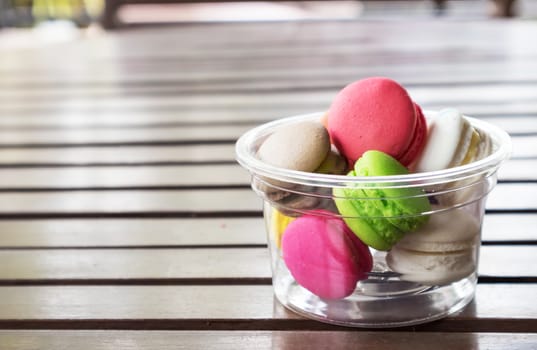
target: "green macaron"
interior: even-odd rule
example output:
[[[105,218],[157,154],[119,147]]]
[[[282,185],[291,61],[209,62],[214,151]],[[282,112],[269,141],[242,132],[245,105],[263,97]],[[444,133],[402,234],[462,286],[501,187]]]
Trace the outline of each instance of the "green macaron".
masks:
[[[415,187],[388,187],[372,183],[365,188],[347,187],[333,189],[334,200],[338,209],[344,220],[354,233],[367,245],[378,250],[389,250],[407,232],[415,230],[427,221],[428,216],[420,214],[430,211],[430,204],[422,189]],[[388,154],[379,151],[371,150],[364,153],[360,159],[355,163],[354,170],[349,171],[348,176],[383,176],[408,174],[409,170]]]

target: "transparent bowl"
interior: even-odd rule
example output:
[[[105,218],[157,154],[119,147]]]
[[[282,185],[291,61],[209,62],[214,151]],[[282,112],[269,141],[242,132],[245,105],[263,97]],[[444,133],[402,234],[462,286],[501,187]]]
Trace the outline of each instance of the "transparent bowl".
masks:
[[[261,125],[245,133],[236,143],[237,161],[252,174],[252,189],[263,199],[265,220],[270,252],[274,293],[281,304],[303,316],[332,324],[359,327],[390,327],[414,325],[439,319],[460,310],[472,300],[476,289],[481,230],[487,196],[497,182],[497,170],[510,153],[510,138],[506,132],[486,122],[467,117],[473,126],[489,136],[492,144],[492,153],[487,157],[469,164],[439,171],[393,176],[374,177],[331,175],[296,171],[275,167],[256,158],[258,147],[276,129],[309,120],[320,120],[323,112],[285,118]],[[349,229],[362,220],[376,221],[380,228],[386,222],[397,225],[411,223],[401,238],[391,248],[366,246],[353,246],[355,237],[349,238]],[[387,206],[402,200],[401,196],[427,202],[427,208],[415,213],[372,216],[368,214],[342,215],[337,208],[348,203],[364,207],[375,201]],[[301,256],[287,261],[282,252],[282,241]],[[319,236],[316,228],[309,234],[308,223],[313,223],[323,232],[330,232]],[[299,248],[310,249],[302,256],[295,251]],[[452,238],[446,239],[442,232],[447,230]],[[377,197],[371,197],[371,193],[379,193]],[[426,116],[435,112],[425,111]]]

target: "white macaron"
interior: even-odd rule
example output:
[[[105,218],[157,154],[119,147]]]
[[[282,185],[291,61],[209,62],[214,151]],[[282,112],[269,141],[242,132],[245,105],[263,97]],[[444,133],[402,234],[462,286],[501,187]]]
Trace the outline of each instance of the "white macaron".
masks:
[[[450,108],[441,110],[435,115],[428,115],[428,131],[426,143],[423,151],[414,166],[415,172],[423,172],[440,170],[469,163],[481,158],[490,153],[490,142],[486,136],[474,128],[470,123],[458,110]]]
[[[461,209],[455,209],[431,215],[429,222],[416,231],[406,234],[388,253],[386,258],[389,267],[395,272],[401,274],[401,279],[428,285],[440,285],[457,281],[475,271],[477,264],[477,247],[479,243],[480,231],[480,222],[469,213]]]

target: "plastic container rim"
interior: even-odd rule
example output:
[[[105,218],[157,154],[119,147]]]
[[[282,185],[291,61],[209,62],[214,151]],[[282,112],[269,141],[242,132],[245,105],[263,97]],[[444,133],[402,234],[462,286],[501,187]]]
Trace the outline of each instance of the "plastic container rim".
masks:
[[[259,160],[251,150],[260,139],[269,135],[277,128],[285,124],[297,123],[303,121],[318,120],[325,112],[315,112],[288,117],[281,118],[258,126],[249,130],[238,139],[235,146],[236,158],[239,163],[254,175],[291,183],[305,185],[311,185],[323,187],[342,187],[353,186],[382,187],[421,186],[455,181],[497,169],[502,162],[509,158],[511,151],[511,143],[510,136],[502,129],[487,122],[471,117],[465,116],[473,126],[485,132],[492,140],[494,152],[480,160],[464,165],[436,171],[424,172],[390,176],[352,176],[312,173],[292,170],[274,166]],[[425,116],[437,113],[437,112],[424,110]]]

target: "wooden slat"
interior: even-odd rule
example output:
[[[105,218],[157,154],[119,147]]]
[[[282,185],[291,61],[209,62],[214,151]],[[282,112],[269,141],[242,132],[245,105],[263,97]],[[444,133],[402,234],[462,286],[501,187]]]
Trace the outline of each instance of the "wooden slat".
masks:
[[[511,157],[516,158],[532,158],[536,157],[537,150],[535,147],[537,140],[536,136],[530,135],[532,136],[520,136],[511,138],[512,146],[512,150]]]
[[[0,250],[0,281],[60,281],[64,284],[74,283],[70,280],[98,283],[102,281],[112,284],[127,280],[141,280],[145,281],[160,280],[211,280],[215,282],[221,279],[238,282],[242,279],[263,279],[268,282],[271,275],[268,248],[259,248],[161,249],[98,249],[24,250]],[[481,277],[537,277],[537,246],[485,246],[481,250],[479,272]],[[259,236],[265,232],[257,232]]]
[[[269,109],[275,106],[309,107],[311,111],[322,111],[327,109],[339,89],[335,88],[329,91],[322,91],[296,92],[292,91],[250,94],[233,92],[224,94],[218,92],[210,94],[192,94],[188,96],[148,96],[117,98],[103,98],[95,99],[84,97],[54,101],[45,100],[32,102],[12,100],[5,101],[0,106],[0,111],[3,115],[32,113],[75,114],[89,114],[123,112],[143,111],[147,113],[164,110],[175,110],[179,112],[183,110],[194,109],[210,111],[216,109],[237,109],[248,108]],[[507,105],[508,109],[503,110],[514,112],[522,110],[528,112],[534,112],[537,108],[535,101],[537,94],[531,89],[513,89],[513,92],[490,89],[480,92],[478,100],[472,88],[466,89],[462,88],[457,90],[435,91],[427,90],[409,91],[414,100],[423,107],[429,108],[437,106],[441,108],[452,106],[460,109],[469,115],[473,115],[472,105],[478,104],[492,106]]]
[[[272,285],[255,286],[120,286],[64,287],[58,286],[0,287],[0,328],[97,328],[190,329],[265,329],[279,325],[288,329],[320,329],[331,327],[315,321],[304,319],[283,309],[273,298]],[[529,284],[484,284],[478,286],[475,301],[461,313],[442,321],[422,326],[416,329],[463,331],[516,332],[533,332],[537,330],[536,308],[535,303],[527,303],[533,298],[535,285]],[[184,302],[187,300],[200,302]]]
[[[62,247],[109,247],[196,246],[261,245],[266,244],[265,227],[262,218],[201,218],[191,219],[123,219],[51,220],[0,220],[0,230],[1,234],[0,247],[22,248],[43,247],[57,248]],[[535,227],[537,227],[537,214],[487,214],[485,218],[482,232],[483,240],[487,242],[502,242],[535,241]]]
[[[202,94],[213,94],[217,92],[224,94],[241,92],[248,96],[258,94],[270,94],[285,91],[290,91],[294,94],[306,95],[312,91],[324,90],[329,92],[341,88],[346,85],[347,81],[336,81],[332,78],[326,78],[313,80],[301,79],[292,80],[287,80],[264,80],[258,81],[252,80],[246,81],[236,78],[226,83],[215,81],[204,81],[179,84],[131,85],[122,86],[106,85],[72,86],[68,89],[62,88],[62,86],[42,88],[36,87],[24,89],[12,88],[0,91],[0,102],[10,105],[20,105],[25,99],[30,100],[34,104],[50,103],[68,99],[72,100],[83,99],[105,100],[124,99],[128,101],[133,98],[148,97],[154,98],[173,97],[180,98],[185,95]],[[499,84],[477,84],[473,83],[447,84],[415,84],[405,85],[415,100],[424,102],[430,100],[439,101],[488,101],[487,95],[494,96],[511,101],[528,100],[535,96],[531,89],[527,89],[528,82],[519,83],[507,81]]]
[[[293,92],[247,95],[240,93],[199,95],[195,94],[188,96],[155,96],[151,97],[145,96],[140,97],[108,99],[94,99],[83,97],[61,101],[39,101],[29,104],[23,101],[7,101],[0,105],[0,113],[7,114],[28,111],[59,112],[67,110],[71,113],[86,113],[104,110],[111,112],[119,110],[126,111],[136,110],[141,111],[154,109],[207,108],[238,108],[247,107],[268,108],[272,105],[280,104],[289,105],[304,104],[327,107],[334,96],[334,92],[330,91],[313,91],[306,94],[302,92]]]
[[[119,191],[77,192],[0,193],[0,213],[9,214],[38,212],[50,214],[54,213],[81,214],[93,213],[97,214],[116,213],[140,213],[145,211],[162,213],[178,211],[188,213],[203,212],[207,213],[216,212],[245,212],[259,211],[261,207],[261,200],[249,189],[240,190],[218,189],[212,190]]]
[[[424,333],[377,331],[298,331],[222,331],[218,332],[202,331],[104,331],[100,330],[90,331],[11,330],[0,331],[0,342],[5,350],[36,349],[49,349],[64,350],[76,348],[81,350],[128,349],[194,349],[217,350],[251,350],[253,345],[257,349],[285,349],[308,350],[325,349],[329,342],[331,348],[348,349],[364,348],[382,350],[395,349],[394,344],[414,344],[411,348],[415,350],[444,349],[456,349],[476,350],[480,349],[501,350],[508,348],[513,349],[530,349],[537,341],[537,335],[530,333],[451,333],[429,332]]]
[[[298,66],[300,62],[309,67],[325,67],[329,65],[336,66],[334,61],[350,68],[352,61],[358,66],[373,62],[374,67],[391,65],[419,67],[419,65],[448,64],[454,65],[473,63],[476,70],[480,68],[479,63],[486,64],[505,62],[513,62],[513,70],[517,68],[517,58],[529,57],[533,51],[521,52],[515,57],[506,55],[504,47],[511,42],[502,40],[490,45],[482,52],[468,51],[463,53],[460,47],[469,43],[458,38],[458,43],[443,39],[441,48],[437,43],[424,41],[421,47],[407,37],[394,34],[395,32],[385,34],[400,40],[396,42],[390,42],[388,49],[378,41],[361,44],[358,40],[347,42],[339,38],[330,42],[325,32],[318,27],[311,31],[323,36],[322,41],[317,38],[306,47],[298,41],[306,27],[299,28],[287,25],[273,34],[271,40],[282,40],[292,35],[281,35],[286,28],[294,32],[291,41],[283,45],[268,45],[260,47],[258,42],[247,42],[239,45],[235,39],[227,40],[228,46],[223,47],[221,42],[201,48],[198,42],[201,38],[196,36],[194,46],[187,45],[181,50],[166,48],[162,45],[151,45],[155,52],[147,52],[143,47],[137,51],[124,35],[121,39],[124,45],[129,49],[124,52],[118,52],[112,57],[104,57],[94,48],[94,54],[101,64],[96,66],[93,78],[109,75],[108,79],[118,76],[117,61],[124,63],[126,69],[135,73],[138,67],[142,74],[149,70],[164,73],[162,67],[158,70],[158,64],[176,68],[197,68],[197,70],[220,70],[230,66],[230,62],[249,62],[248,69],[282,67],[286,68]],[[22,64],[30,65],[38,73],[42,72],[46,74],[44,67],[54,59],[44,50],[33,50],[42,53],[42,62],[36,62],[20,54],[7,55],[2,68],[7,71],[11,69],[26,78],[30,76],[29,71],[25,74],[19,71]],[[63,66],[49,69],[49,71],[59,73],[77,70],[79,75],[85,74],[77,68],[88,64],[89,53],[71,49],[71,54],[80,56],[80,61],[68,62]],[[107,45],[105,40],[95,40],[95,47]],[[208,36],[220,37],[219,33],[212,33]],[[495,37],[508,37],[503,32]],[[510,40],[525,40],[516,36]],[[386,28],[378,28],[379,32],[385,32]],[[167,40],[181,40],[178,38],[172,37]],[[491,72],[498,76],[503,73]],[[423,33],[419,33],[420,38],[424,37]],[[373,30],[368,27],[365,32]],[[417,75],[422,72],[416,70]],[[187,43],[189,39],[182,41]]]
[[[57,71],[75,70],[82,65],[87,65],[91,59],[99,59],[100,65],[96,65],[95,74],[101,73],[104,68],[117,68],[109,72],[118,74],[117,61],[127,64],[123,69],[135,72],[134,68],[157,70],[159,64],[186,66],[190,64],[201,66],[207,62],[216,61],[223,64],[233,61],[239,62],[246,59],[254,66],[264,60],[271,61],[308,56],[314,61],[335,56],[339,58],[365,56],[360,59],[378,58],[369,62],[378,64],[400,60],[402,65],[434,64],[439,62],[446,63],[451,59],[455,66],[479,62],[490,63],[505,61],[533,63],[519,59],[530,55],[536,51],[528,46],[525,51],[511,52],[508,56],[504,46],[515,40],[522,42],[533,39],[524,32],[530,32],[535,26],[529,26],[515,34],[514,28],[521,23],[504,25],[500,24],[494,32],[497,42],[489,43],[482,51],[472,50],[460,50],[476,43],[470,38],[455,37],[454,31],[446,34],[438,23],[428,22],[427,26],[435,34],[417,33],[423,41],[419,45],[409,37],[399,33],[401,25],[385,23],[383,25],[365,24],[355,20],[352,26],[341,22],[308,24],[282,23],[278,30],[266,29],[262,32],[256,30],[259,23],[247,29],[236,27],[232,24],[222,24],[203,29],[194,27],[184,28],[184,33],[166,31],[159,29],[158,34],[150,38],[141,34],[133,36],[128,34],[118,35],[124,50],[111,53],[98,50],[108,48],[112,44],[106,36],[91,38],[92,51],[84,51],[84,46],[62,45],[70,53],[81,57],[81,61],[69,61],[62,65],[53,66],[48,70]],[[43,53],[38,61],[30,55],[19,52],[5,52],[6,58],[1,66],[3,69],[18,68],[23,64],[30,65],[36,71],[43,71],[55,56],[44,48],[35,47],[32,51]],[[461,22],[459,30],[476,30],[476,26],[468,22]],[[181,47],[166,47],[171,39],[182,43]],[[144,42],[150,41],[153,45],[138,45],[134,37]],[[407,34],[423,25],[418,24],[413,28],[406,26]],[[374,41],[370,39],[370,30],[378,34]],[[436,35],[442,35],[443,40],[440,47]],[[248,38],[243,37],[245,31],[252,35]],[[227,33],[226,37],[222,38],[222,32]],[[482,66],[476,64],[474,68],[478,69]],[[246,67],[235,67],[239,71]],[[504,71],[496,71],[500,76]],[[76,71],[87,74],[91,72]],[[349,33],[342,36],[342,32]],[[413,53],[414,60],[410,59]],[[124,74],[127,79],[129,74]]]
[[[136,186],[156,187],[161,186],[183,186],[187,187],[202,186],[239,186],[248,187],[250,183],[250,176],[248,171],[235,164],[227,165],[208,165],[185,166],[139,167],[103,167],[81,168],[44,168],[2,169],[0,175],[1,183],[0,188],[17,188],[21,189],[38,188],[112,188],[116,187],[125,188]]]
[[[537,240],[535,229],[537,226],[537,214],[487,214],[484,218],[482,232],[482,237],[484,241],[514,241],[518,240],[523,241],[533,241]]]
[[[326,51],[320,50],[323,40],[307,48],[290,45],[272,48],[251,46],[244,49],[236,48],[197,51],[204,57],[191,57],[195,53],[193,48],[183,48],[182,52],[169,52],[163,56],[143,54],[136,57],[114,57],[115,60],[100,59],[99,65],[92,65],[94,72],[88,72],[80,69],[92,64],[78,52],[71,53],[80,57],[80,61],[68,62],[63,66],[47,66],[47,57],[50,53],[42,52],[42,62],[25,62],[25,57],[19,53],[7,54],[4,64],[0,66],[4,82],[17,87],[29,83],[32,72],[38,84],[33,84],[34,88],[41,83],[51,83],[54,72],[59,79],[56,85],[81,83],[108,83],[112,81],[136,83],[144,80],[166,82],[179,81],[185,83],[194,80],[201,82],[228,79],[231,83],[246,76],[251,76],[255,86],[256,79],[270,81],[282,77],[289,80],[312,77],[317,80],[324,79],[331,81],[336,78],[343,83],[355,76],[379,75],[396,76],[412,85],[421,82],[437,83],[458,81],[472,83],[483,81],[488,82],[492,79],[533,79],[535,75],[532,70],[535,66],[530,53],[516,57],[506,55],[504,47],[488,50],[489,56],[474,54],[454,54],[447,51],[457,49],[445,41],[440,49],[424,48],[415,50],[408,48],[395,51],[389,48],[335,42]],[[117,67],[119,61],[129,70],[128,74],[120,72]],[[24,66],[31,66],[32,71],[24,70]],[[240,67],[232,64],[249,63]],[[506,62],[510,64],[509,69],[505,69]],[[319,79],[319,71],[324,73]],[[409,47],[414,42],[405,44]],[[22,80],[18,81],[14,77],[18,77]],[[238,72],[234,76],[231,72]]]
[[[290,116],[328,110],[333,97],[341,87],[337,87],[322,101],[318,101],[315,93],[307,93],[301,100],[281,101],[264,99],[257,103],[237,104],[232,100],[228,102],[205,104],[200,103],[195,105],[184,104],[128,105],[116,108],[124,102],[118,101],[112,102],[110,106],[102,105],[93,105],[86,107],[74,107],[57,110],[52,107],[37,107],[30,105],[18,108],[12,108],[0,109],[4,117],[0,119],[0,125],[12,127],[18,125],[58,125],[62,124],[71,125],[135,125],[155,123],[182,123],[238,122],[265,121]],[[457,108],[469,116],[480,117],[507,117],[511,116],[522,117],[537,115],[537,103],[521,101],[483,101],[481,105],[478,101],[462,102],[453,100],[439,102],[431,101],[417,102],[426,110],[437,110],[450,107]],[[235,100],[240,101],[245,97],[239,94]],[[312,97],[311,101],[306,99]]]
[[[181,124],[190,123],[206,124],[213,122],[225,123],[240,122],[263,121],[314,111],[311,106],[286,106],[277,111],[278,105],[268,109],[251,108],[203,110],[199,109],[186,109],[178,111],[162,109],[155,113],[142,113],[138,111],[131,111],[127,113],[120,111],[115,113],[104,111],[91,114],[91,119],[87,113],[73,111],[66,113],[60,113],[52,114],[40,112],[36,113],[13,113],[0,115],[0,125],[6,127],[29,126],[36,125],[53,127],[72,126],[76,127],[99,126],[112,126],[116,125],[129,126],[159,125],[169,123]]]
[[[537,158],[533,159],[534,158],[525,159],[521,157],[521,158],[510,159],[500,166],[498,173],[498,181],[526,181],[530,180],[533,181],[537,175]]]
[[[223,125],[209,126],[205,125],[195,126],[188,126],[169,126],[143,129],[139,128],[121,128],[105,129],[101,128],[89,129],[31,130],[0,130],[0,145],[19,144],[55,144],[59,143],[72,144],[103,143],[112,143],[117,144],[133,142],[165,141],[184,142],[231,142],[249,129],[254,125]]]
[[[39,106],[62,105],[64,100],[69,101],[69,106],[84,106],[90,100],[99,103],[114,101],[132,103],[134,99],[144,101],[152,101],[165,104],[173,100],[180,101],[193,97],[195,102],[203,97],[204,90],[199,91],[199,86],[192,88],[183,86],[175,89],[166,95],[157,90],[155,94],[150,90],[145,93],[126,93],[121,88],[109,91],[102,91],[96,95],[94,91],[81,91],[74,89],[59,91],[52,90],[38,91],[32,89],[23,91],[9,90],[0,93],[0,97],[3,107],[14,106],[23,106],[28,103]],[[469,84],[454,86],[429,86],[425,87],[413,86],[408,88],[409,93],[415,101],[425,104],[433,103],[438,104],[455,101],[462,103],[470,101],[478,101],[482,103],[489,101],[497,102],[502,100],[513,101],[530,101],[537,97],[537,92],[523,84],[518,85],[506,83],[501,85],[493,85],[489,84],[477,85]],[[282,102],[290,101],[289,96],[299,99],[304,98],[311,94],[322,98],[328,96],[324,93],[320,94],[315,90],[322,90],[322,86],[310,92],[312,86],[292,86],[258,87],[241,84],[239,88],[228,85],[218,86],[218,92],[227,93],[226,96],[211,96],[216,101],[205,101],[210,105],[215,102],[223,101],[224,97],[234,101],[236,90],[242,91],[246,103],[250,100],[258,101],[257,95],[264,95],[270,100],[283,97]],[[214,85],[207,88],[210,96],[215,89]],[[330,85],[326,92],[330,94],[335,87]],[[289,97],[281,95],[280,90],[284,90]]]
[[[2,149],[0,153],[0,164],[8,165],[25,164],[68,164],[80,165],[91,164],[115,164],[166,163],[174,162],[179,163],[224,162],[234,162],[234,144],[220,144],[208,145],[187,145],[165,146],[139,146],[119,147],[115,146],[103,147],[52,148],[24,148]]]
[[[0,250],[0,280],[68,280],[72,279],[85,280],[97,279],[106,280],[127,280],[131,279],[148,280],[171,279],[211,279],[215,282],[219,279],[270,278],[270,262],[267,248],[258,248],[170,249],[117,249],[95,250]],[[258,232],[260,236],[265,232]]]
[[[495,125],[510,133],[517,133],[521,134],[528,133],[533,133],[537,132],[537,121],[535,116],[507,116],[497,116],[493,117],[481,116],[476,116],[480,119]]]
[[[91,72],[84,70],[68,70],[68,75],[65,68],[48,65],[42,68],[33,67],[33,72],[28,72],[28,65],[23,62],[15,62],[3,71],[0,86],[15,90],[37,90],[51,88],[59,90],[88,88],[98,90],[117,87],[119,82],[123,90],[134,90],[146,87],[161,89],[168,87],[172,89],[186,85],[192,89],[194,84],[216,86],[229,85],[233,86],[264,87],[270,84],[289,86],[308,82],[307,87],[317,86],[321,83],[332,86],[341,86],[359,77],[378,75],[388,76],[402,82],[405,86],[422,85],[433,86],[455,84],[493,84],[514,82],[523,83],[531,82],[537,79],[534,60],[507,59],[493,61],[481,60],[477,66],[475,62],[458,62],[456,65],[431,59],[427,62],[407,62],[397,65],[388,65],[371,61],[366,65],[341,62],[337,65],[313,65],[308,61],[301,61],[302,65],[289,61],[289,65],[274,68],[268,67],[243,66],[238,70],[227,67],[212,66],[191,70],[170,70],[169,65],[176,63],[163,64],[156,60],[148,60],[127,74],[117,74],[115,63],[102,62]],[[287,45],[279,46],[278,51],[285,53],[288,49]],[[509,69],[505,69],[506,60],[510,63]],[[299,40],[295,45],[304,45]],[[362,46],[366,51],[368,46]],[[134,64],[128,61],[124,64]]]
[[[201,124],[197,125],[169,126],[141,128],[116,127],[106,128],[63,128],[58,129],[48,128],[15,129],[3,128],[0,132],[0,146],[33,145],[39,145],[43,147],[51,145],[118,144],[170,142],[181,143],[216,143],[233,142],[246,131],[258,125],[254,122],[237,124],[217,125],[207,125]],[[506,131],[523,133],[523,139],[534,141],[535,135],[525,136],[529,133],[537,133],[537,123],[531,118],[523,118],[515,119],[507,126],[504,119],[499,118],[499,122],[506,126]],[[514,142],[523,142],[516,137]],[[493,118],[492,123],[498,122]]]
[[[513,209],[516,210],[533,210],[537,209],[537,184],[529,183],[530,184],[518,183],[511,183],[507,184],[498,184],[488,196],[486,204],[487,209],[496,210],[506,209],[509,210]]]
[[[6,149],[0,149],[0,164],[15,164],[19,163],[42,164],[50,164],[95,162],[106,163],[116,161],[128,163],[129,162],[145,160],[160,161],[190,161],[204,159],[233,161],[235,157],[233,143],[246,129],[238,128],[229,139],[218,140],[218,136],[204,138],[199,135],[191,139],[185,139],[180,136],[176,139],[167,139],[152,135],[150,140],[144,137],[140,139],[118,140],[97,137],[90,140],[78,139],[73,136],[63,140],[59,139],[39,140],[31,141],[23,136],[19,140],[14,132],[9,140],[3,143],[3,147],[10,146]],[[537,149],[533,146],[537,141],[537,134],[512,137],[512,158],[537,158]],[[45,148],[49,146],[76,146],[93,145],[99,148],[84,147],[73,150],[69,147],[65,149]],[[121,145],[132,145],[141,144],[133,150],[123,148],[103,147],[107,149],[100,149],[100,146]],[[145,143],[155,143],[159,148],[140,147]],[[181,143],[193,141],[202,145],[185,145]],[[32,146],[41,148],[20,148],[20,146]],[[165,146],[169,142],[178,144],[173,146]],[[223,143],[211,145],[212,142]]]
[[[14,220],[0,221],[0,230],[1,234],[0,247],[97,247],[178,246],[215,246],[238,245],[259,245],[266,244],[265,226],[262,218],[199,218],[193,219],[186,218],[182,219],[116,219],[70,220]]]
[[[498,277],[537,276],[537,258],[535,262],[533,257],[537,252],[537,246],[511,246],[503,245],[501,246],[484,246],[480,248],[479,266],[478,270],[481,277],[487,276]]]
[[[0,193],[0,213],[4,216],[15,216],[19,214],[39,214],[94,215],[110,215],[132,213],[153,213],[159,215],[166,215],[166,213],[195,213],[256,212],[261,210],[262,202],[251,189],[244,189],[182,190],[148,191],[133,190],[119,191],[104,190],[95,192],[77,191],[58,192]],[[493,210],[537,210],[537,184],[510,183],[506,184],[498,184],[489,196],[487,203],[487,208]]]
[[[272,120],[278,118],[317,111],[322,111],[329,107],[325,104],[320,104],[283,105],[279,103],[270,106],[261,108],[251,107],[218,108],[200,107],[178,110],[163,108],[153,111],[141,112],[137,110],[125,111],[94,111],[90,113],[74,110],[66,112],[49,113],[45,111],[19,111],[15,113],[4,113],[0,115],[0,126],[6,127],[29,126],[35,125],[51,127],[118,126],[116,125],[129,126],[160,125],[164,123],[186,124],[190,123],[205,124],[215,122],[224,123],[262,121]],[[512,103],[508,104],[504,103],[496,104],[491,102],[484,105],[458,105],[457,107],[467,115],[478,117],[491,117],[495,118],[517,116],[530,119],[537,114],[537,106],[533,104]],[[429,109],[434,110],[447,107],[444,105],[423,105]],[[335,88],[334,94],[339,89]]]
[[[174,116],[166,116],[166,113],[160,113],[150,120],[145,122],[136,118],[126,119],[119,116],[117,120],[113,118],[96,122],[92,119],[73,116],[71,120],[63,120],[67,123],[61,123],[62,119],[57,120],[52,116],[48,118],[36,118],[32,117],[16,118],[4,116],[0,116],[0,125],[4,134],[18,141],[32,140],[39,135],[47,136],[47,133],[55,133],[55,137],[81,133],[85,136],[93,136],[100,131],[109,132],[120,130],[125,134],[133,133],[135,135],[151,139],[151,135],[156,134],[156,138],[162,138],[161,130],[176,130],[174,136],[189,139],[190,135],[184,135],[176,131],[191,130],[205,136],[214,132],[228,138],[236,138],[242,134],[241,128],[247,129],[257,126],[266,121],[278,117],[274,113],[270,114],[266,110],[255,113],[244,113],[237,112],[237,114],[244,114],[243,119],[250,116],[250,120],[238,121],[230,117],[229,121],[205,121],[202,114],[200,120],[187,121],[168,119]],[[514,115],[508,116],[494,115],[490,116],[478,114],[478,118],[501,128],[510,133],[524,134],[537,132],[537,124],[533,115],[519,116]]]
[[[285,46],[275,49],[283,61],[286,57],[289,65],[275,68],[266,66],[270,61],[264,63],[264,67],[246,66],[238,70],[217,65],[184,71],[165,71],[177,63],[173,61],[162,64],[158,59],[146,61],[138,65],[136,70],[127,75],[115,74],[113,65],[105,62],[97,67],[98,71],[91,75],[86,71],[79,70],[68,73],[62,67],[49,67],[34,71],[34,81],[29,80],[28,72],[20,69],[20,65],[4,72],[0,87],[9,88],[0,91],[0,97],[17,97],[24,93],[36,98],[66,96],[79,96],[83,94],[95,97],[111,95],[118,96],[128,94],[178,94],[186,92],[208,92],[216,89],[227,91],[248,89],[258,91],[266,91],[292,88],[296,90],[327,89],[343,86],[358,77],[377,75],[382,70],[384,76],[392,77],[408,88],[421,87],[439,88],[456,85],[472,85],[477,87],[485,85],[523,85],[535,82],[537,75],[534,71],[535,63],[531,61],[507,60],[511,66],[509,70],[503,69],[506,61],[495,61],[483,60],[477,68],[475,63],[460,62],[456,65],[432,59],[428,62],[406,62],[396,67],[380,62],[371,62],[367,65],[357,65],[341,60],[340,65],[326,66],[314,65],[308,60],[300,66],[294,57],[296,53],[289,52],[289,48]],[[133,62],[127,61],[124,65],[133,65]],[[52,73],[56,73],[57,79],[52,79]],[[108,72],[109,76],[99,75]],[[379,51],[376,55],[385,54]]]
[[[19,163],[22,167],[5,168],[0,173],[0,190],[15,189],[23,190],[34,189],[61,189],[130,188],[137,187],[156,188],[166,186],[186,187],[205,186],[238,186],[249,187],[251,178],[250,173],[237,164],[208,164],[172,166],[168,165],[160,166],[149,166],[151,163],[142,166],[70,167],[49,167],[37,168],[24,163]],[[537,181],[537,158],[533,160],[511,160],[499,169],[499,181]]]
[[[272,22],[242,22],[206,24],[190,24],[180,28],[174,27],[160,28],[154,32],[150,30],[129,32],[120,36],[122,46],[125,50],[111,54],[98,52],[102,60],[121,57],[134,58],[148,56],[166,57],[173,52],[187,55],[197,49],[224,51],[232,51],[239,48],[265,49],[272,46],[281,45],[292,48],[296,46],[315,46],[320,44],[333,45],[348,40],[355,43],[370,38],[371,33],[362,29],[371,29],[375,33],[389,34],[393,36],[383,36],[363,43],[375,47],[388,46],[399,50],[403,48],[423,49],[427,47],[441,49],[446,45],[458,45],[467,48],[472,44],[483,43],[475,38],[493,35],[497,40],[490,40],[485,48],[506,49],[503,45],[516,38],[523,42],[533,39],[534,22],[528,21],[499,21],[492,26],[477,20],[460,21],[459,26],[454,29],[451,21],[407,21],[403,24],[397,21],[349,21],[342,18],[322,21],[281,21],[276,28]],[[113,45],[119,36],[100,36],[100,46]],[[87,53],[81,46],[63,44],[59,47],[67,47],[76,52]],[[534,47],[524,47],[524,51],[513,51],[513,55],[536,52]],[[169,38],[175,38],[179,42],[186,41],[184,46],[169,45]],[[40,59],[29,55],[25,57],[39,67]],[[416,43],[410,35],[421,34],[422,41]],[[473,29],[474,35],[466,37],[459,35]],[[414,44],[406,47],[401,38]],[[439,34],[446,40],[441,43],[437,42]],[[403,33],[398,31],[402,26],[408,31]],[[424,25],[431,30],[423,32]],[[293,37],[288,37],[289,32],[294,33]],[[185,47],[192,49],[185,53]],[[140,41],[148,44],[140,46]],[[66,62],[74,65],[78,62]],[[49,59],[53,59],[54,55],[50,55]],[[251,36],[243,35],[248,32]]]
[[[0,348],[82,348],[287,348],[291,349],[336,347],[393,348],[397,346],[414,349],[447,348],[532,348],[537,341],[536,268],[537,180],[536,176],[537,112],[537,46],[532,45],[537,24],[531,21],[462,22],[436,21],[403,23],[378,21],[330,21],[189,25],[88,36],[81,40],[23,50],[2,50],[0,62],[0,328],[19,328],[25,331],[0,331]],[[500,183],[489,196],[480,261],[481,278],[475,302],[461,313],[427,325],[390,332],[351,331],[308,320],[287,311],[274,300],[270,283],[270,267],[260,200],[249,187],[249,174],[234,163],[233,141],[246,130],[265,121],[296,114],[326,110],[338,89],[351,80],[374,75],[390,76],[402,82],[420,105],[427,109],[453,107],[501,126],[513,135],[513,159],[499,170]],[[115,328],[129,330],[190,330],[181,332],[110,331]],[[49,331],[56,328],[96,330],[60,332]],[[58,51],[70,59],[58,63]]]
[[[69,170],[74,173],[85,174],[86,182],[97,181],[93,174],[112,174],[121,166],[124,172],[129,173],[131,177],[123,179],[126,181],[140,181],[144,178],[151,184],[158,184],[157,179],[173,172],[180,172],[182,168],[188,171],[197,172],[210,166],[214,169],[229,169],[233,174],[241,173],[235,160],[234,145],[204,145],[200,146],[138,147],[57,148],[50,148],[8,149],[0,151],[0,164],[3,168],[0,177],[5,187],[16,185],[17,181],[34,187],[41,181],[46,181],[50,185],[55,182],[49,178],[54,173],[61,177],[63,171],[52,167],[86,167],[79,170]],[[528,159],[518,158],[511,159],[504,163],[499,170],[499,180],[527,180],[535,178],[535,166],[537,159],[532,157]],[[176,177],[175,184],[192,181],[181,177]],[[227,177],[225,173],[220,173],[219,183],[224,183]],[[89,166],[105,167],[100,170],[93,170]],[[134,169],[135,166],[151,167],[147,169]],[[18,175],[28,177],[28,180],[20,180]],[[74,179],[67,179],[72,182],[81,181]],[[248,172],[243,170],[243,175],[237,175],[242,177]],[[11,182],[7,179],[11,177],[15,177]],[[35,174],[42,174],[38,178]],[[211,176],[209,173],[202,176]],[[200,165],[195,167],[191,165]]]

